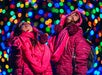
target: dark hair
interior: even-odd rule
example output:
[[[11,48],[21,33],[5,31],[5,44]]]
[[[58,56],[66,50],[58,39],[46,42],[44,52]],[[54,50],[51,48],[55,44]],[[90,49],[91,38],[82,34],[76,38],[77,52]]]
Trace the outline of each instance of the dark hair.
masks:
[[[36,37],[34,39],[30,38],[30,40],[33,46],[35,46],[37,44],[38,40],[37,36],[37,32],[34,32],[33,30],[33,35]]]
[[[71,25],[73,25],[79,22],[80,20],[80,16],[78,20],[79,21],[73,22],[68,23]],[[65,22],[63,28],[64,28],[68,25],[67,21],[67,17],[70,15],[68,15],[65,20]],[[79,15],[77,12],[73,12],[75,13]]]
[[[19,36],[22,32],[21,27],[20,29],[19,25],[17,25],[14,31],[14,36]]]
[[[18,36],[22,33],[21,26],[18,25],[20,24],[18,24],[15,29],[14,32],[14,36]],[[34,47],[37,43],[37,37],[34,38],[36,39],[31,39],[30,37],[30,40],[33,46],[34,44]],[[33,31],[33,35],[36,36],[37,36],[37,33]]]

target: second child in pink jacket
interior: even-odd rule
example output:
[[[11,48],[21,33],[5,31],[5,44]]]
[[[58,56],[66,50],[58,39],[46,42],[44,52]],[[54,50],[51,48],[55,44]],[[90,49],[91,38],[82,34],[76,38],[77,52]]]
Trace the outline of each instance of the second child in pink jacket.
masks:
[[[56,26],[55,30],[60,33],[56,36],[51,37],[49,41],[49,46],[52,52],[52,61],[55,63],[56,71],[55,75],[86,75],[86,73],[88,68],[87,67],[88,56],[90,52],[91,49],[90,46],[86,40],[83,36],[83,32],[81,27],[80,26],[82,22],[81,14],[77,11],[75,11],[70,14],[66,16],[62,16],[60,23],[58,26]],[[62,30],[60,29],[63,28]]]

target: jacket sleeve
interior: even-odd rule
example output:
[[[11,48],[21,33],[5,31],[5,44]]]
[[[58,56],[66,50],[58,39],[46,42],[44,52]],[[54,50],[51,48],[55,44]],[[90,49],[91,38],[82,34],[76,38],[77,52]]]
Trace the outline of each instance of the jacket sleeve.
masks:
[[[91,47],[86,40],[87,39],[83,39],[85,38],[80,34],[78,34],[78,35],[75,39],[75,52],[76,56],[75,61],[75,70],[76,74],[81,75],[86,75],[87,70],[87,66],[88,58],[91,48]]]
[[[24,41],[22,41],[23,45],[22,45],[23,54],[24,54],[25,59],[28,61],[29,64],[35,72],[36,71],[37,73],[41,73],[44,72],[46,70],[45,62],[48,62],[49,60],[47,61],[45,58],[43,58],[43,63],[40,62],[41,63],[37,62],[37,60],[36,60],[31,56],[31,51],[28,45],[27,45],[27,42],[26,42],[26,45]],[[44,57],[46,57],[47,54],[44,54]],[[48,60],[50,57],[48,57]],[[26,46],[27,45],[27,46]]]
[[[12,68],[16,70],[13,71],[13,73],[19,75],[17,74],[22,74],[22,72],[21,68],[23,67],[22,62],[21,49],[20,50],[21,45],[18,37],[14,37],[11,41],[12,42],[10,46],[11,48],[11,52],[9,56],[9,63]]]
[[[50,63],[51,55],[49,47],[46,45],[44,47],[45,51],[42,59],[42,66],[44,70],[45,68],[45,71]]]
[[[54,45],[56,36],[52,36],[48,41],[48,45],[50,49],[51,53],[51,55],[54,51]]]

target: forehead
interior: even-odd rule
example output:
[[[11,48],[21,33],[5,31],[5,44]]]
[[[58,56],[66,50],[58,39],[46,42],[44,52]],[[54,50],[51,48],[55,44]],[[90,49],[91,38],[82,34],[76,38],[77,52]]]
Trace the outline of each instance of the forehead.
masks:
[[[78,16],[80,15],[76,12],[74,12],[70,15],[74,16]]]
[[[21,24],[23,25],[29,25],[29,23],[25,22],[23,23]]]
[[[20,22],[19,27],[20,27],[24,25],[31,25],[29,23],[25,22],[21,23]]]

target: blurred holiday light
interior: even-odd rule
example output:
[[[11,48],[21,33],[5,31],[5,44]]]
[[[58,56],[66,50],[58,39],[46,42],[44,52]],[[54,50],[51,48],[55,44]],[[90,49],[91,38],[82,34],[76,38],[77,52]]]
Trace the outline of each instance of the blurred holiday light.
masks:
[[[46,32],[50,33],[48,32],[50,32],[50,28],[48,27],[46,27]]]
[[[59,3],[55,3],[54,5],[57,9],[58,8],[60,7],[59,4]]]
[[[41,8],[38,12],[40,15],[44,14],[44,12]]]
[[[48,7],[52,7],[52,3],[48,3]]]
[[[28,17],[33,17],[33,12],[31,11],[28,12]]]
[[[41,29],[44,28],[44,24],[40,24],[39,26]]]

